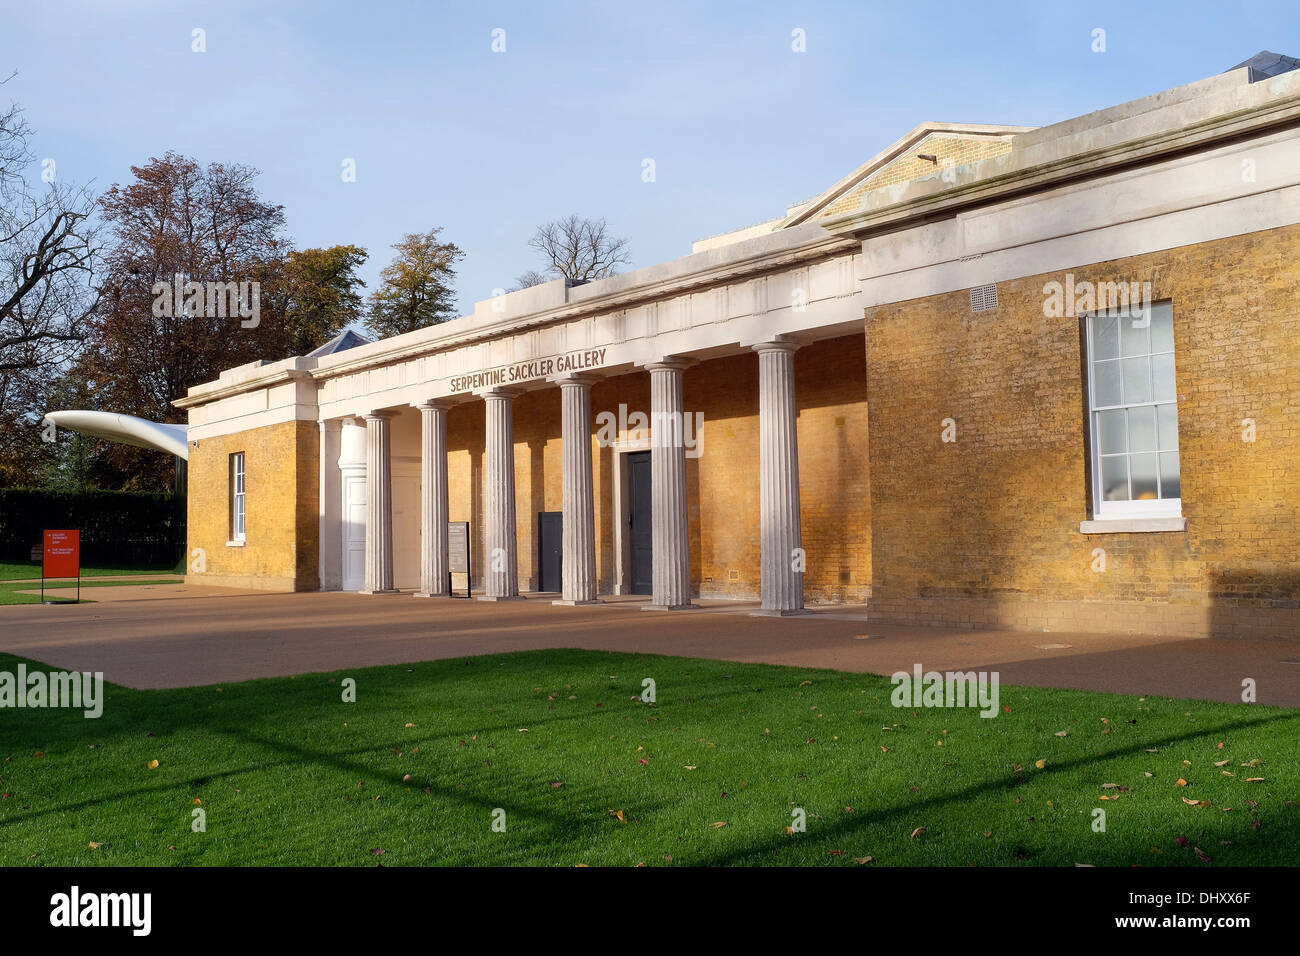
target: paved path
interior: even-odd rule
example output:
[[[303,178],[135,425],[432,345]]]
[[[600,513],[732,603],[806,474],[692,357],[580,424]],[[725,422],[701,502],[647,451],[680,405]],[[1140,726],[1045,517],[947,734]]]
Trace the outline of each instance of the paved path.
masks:
[[[275,594],[191,585],[95,589],[95,604],[0,606],[0,650],[33,658],[59,668],[100,671],[112,682],[139,688],[175,687],[507,651],[567,647],[645,652],[882,673],[909,670],[918,662],[927,670],[997,670],[1004,683],[1239,701],[1243,677],[1257,680],[1259,702],[1300,707],[1300,641],[1181,639],[1006,631],[970,631],[866,625],[861,608],[834,608],[799,618],[751,617],[754,605],[711,601],[698,611],[642,612],[643,599],[616,599],[597,607],[555,607],[550,595],[504,603],[336,593]]]

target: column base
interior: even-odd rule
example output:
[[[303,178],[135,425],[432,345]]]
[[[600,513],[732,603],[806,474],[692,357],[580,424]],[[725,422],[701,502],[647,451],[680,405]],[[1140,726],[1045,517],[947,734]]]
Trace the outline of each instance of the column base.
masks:
[[[700,609],[700,605],[690,603],[678,605],[643,605],[640,609],[644,611],[675,611],[696,609]]]
[[[423,598],[449,598],[451,595],[445,592],[441,593],[433,593],[420,591],[413,594],[414,597]]]
[[[479,601],[490,602],[518,601],[527,600],[523,595],[507,595],[503,596],[485,595],[481,595],[475,599]]]
[[[391,589],[369,590],[364,589],[356,593],[368,595],[374,595],[397,594],[401,592],[397,589]]]
[[[760,617],[792,617],[813,615],[813,612],[805,608],[797,609],[763,609],[755,611],[749,613],[749,616]]]
[[[572,600],[558,599],[551,602],[553,606],[585,606],[598,605],[606,603],[600,599],[582,600]]]

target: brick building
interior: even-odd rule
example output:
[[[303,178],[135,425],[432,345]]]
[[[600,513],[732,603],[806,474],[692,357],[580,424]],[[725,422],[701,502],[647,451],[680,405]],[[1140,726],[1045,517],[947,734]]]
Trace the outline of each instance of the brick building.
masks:
[[[202,582],[290,590],[448,593],[449,522],[469,522],[472,586],[492,600],[550,591],[570,602],[644,592],[658,608],[688,607],[694,597],[759,599],[768,613],[796,613],[807,604],[863,603],[878,621],[1179,634],[1300,635],[1300,78],[1295,61],[1265,54],[1221,75],[1041,129],[926,123],[816,197],[761,225],[701,241],[683,258],[586,285],[552,282],[479,303],[471,316],[417,332],[321,354],[235,368],[188,392],[189,547],[204,552]]]

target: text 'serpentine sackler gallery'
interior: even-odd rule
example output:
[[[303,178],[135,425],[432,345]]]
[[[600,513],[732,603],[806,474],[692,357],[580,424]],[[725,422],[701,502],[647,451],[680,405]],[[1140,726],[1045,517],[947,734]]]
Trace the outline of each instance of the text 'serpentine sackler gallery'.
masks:
[[[474,591],[502,600],[526,591],[558,591],[569,602],[640,592],[665,609],[689,605],[694,597],[757,599],[772,613],[832,602],[865,603],[874,621],[1177,634],[1300,635],[1300,73],[1295,60],[1264,54],[1224,74],[1045,128],[926,123],[819,195],[769,222],[696,243],[690,256],[585,285],[556,281],[479,303],[471,316],[395,338],[232,370],[188,392],[189,548],[205,552],[201,582],[270,589],[447,592],[447,522],[469,521]]]

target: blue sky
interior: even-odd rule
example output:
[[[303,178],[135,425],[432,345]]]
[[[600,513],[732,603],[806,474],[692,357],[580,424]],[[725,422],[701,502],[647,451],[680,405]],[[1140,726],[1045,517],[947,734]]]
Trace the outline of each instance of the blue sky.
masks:
[[[260,168],[263,197],[284,205],[290,233],[299,247],[354,243],[371,251],[363,274],[370,288],[401,235],[438,226],[467,253],[456,281],[461,314],[539,262],[526,242],[539,223],[571,212],[608,219],[615,234],[629,238],[635,267],[685,255],[693,240],[774,217],[790,203],[813,196],[924,120],[1045,125],[1212,75],[1264,49],[1300,56],[1300,20],[1292,2],[1018,3],[895,4],[814,2],[497,3],[96,0],[6,3],[0,38],[0,76],[18,70],[0,98],[20,101],[35,132],[35,155],[55,159],[60,180],[92,181],[97,191],[130,178],[129,168],[170,149],[207,161],[239,162]],[[193,29],[206,31],[206,53],[191,52]],[[1092,30],[1106,30],[1106,53],[1092,52]],[[339,177],[345,157],[356,160],[356,182]],[[655,160],[656,182],[642,182],[642,161]],[[492,52],[493,29],[505,30],[505,53]],[[806,34],[806,53],[791,51],[796,27]]]

